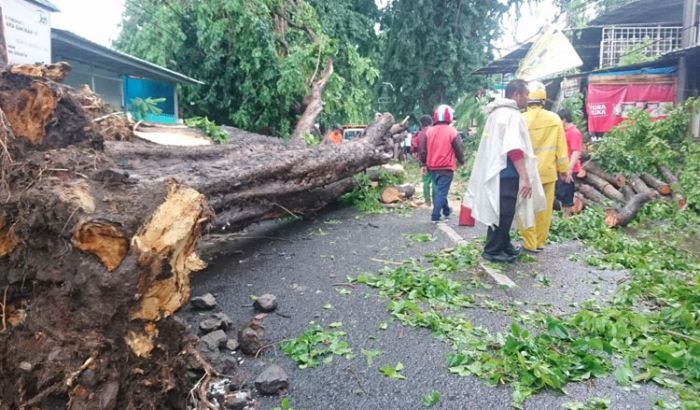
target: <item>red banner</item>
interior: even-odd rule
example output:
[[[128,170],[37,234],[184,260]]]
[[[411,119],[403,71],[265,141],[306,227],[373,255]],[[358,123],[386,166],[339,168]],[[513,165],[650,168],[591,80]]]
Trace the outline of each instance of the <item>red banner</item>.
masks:
[[[588,118],[588,126],[589,132],[607,132],[626,118],[631,109],[642,109],[647,110],[652,118],[656,119],[665,118],[666,111],[673,107],[675,99],[675,83],[667,83],[645,84],[603,84],[589,83],[586,106]]]

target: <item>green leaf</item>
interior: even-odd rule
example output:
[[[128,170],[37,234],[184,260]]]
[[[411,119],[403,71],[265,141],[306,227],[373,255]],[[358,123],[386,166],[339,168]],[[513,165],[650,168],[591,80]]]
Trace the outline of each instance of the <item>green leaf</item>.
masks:
[[[421,396],[422,403],[424,407],[428,408],[433,406],[437,404],[440,400],[441,396],[440,392],[436,391],[432,391],[431,393],[425,394]]]

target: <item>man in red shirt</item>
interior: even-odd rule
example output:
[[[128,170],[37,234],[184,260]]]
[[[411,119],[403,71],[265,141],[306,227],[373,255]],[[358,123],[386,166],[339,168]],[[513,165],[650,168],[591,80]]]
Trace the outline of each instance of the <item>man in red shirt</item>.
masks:
[[[446,220],[451,213],[447,197],[457,164],[464,167],[464,152],[457,130],[450,126],[454,116],[453,109],[447,105],[440,105],[434,112],[433,119],[434,125],[426,131],[426,138],[420,141],[420,153],[421,163],[426,165],[422,168],[423,173],[427,172],[431,173],[435,191],[433,195],[433,209],[431,217],[432,223],[438,223],[442,214]]]
[[[575,181],[575,176],[581,169],[580,159],[583,148],[583,138],[581,133],[572,121],[572,115],[570,110],[566,109],[562,109],[557,113],[563,122],[568,149],[569,164],[568,169],[568,177],[565,179],[559,178],[556,183],[556,196],[557,200],[561,201],[564,212],[564,217],[567,218],[571,216],[571,210],[574,205]]]

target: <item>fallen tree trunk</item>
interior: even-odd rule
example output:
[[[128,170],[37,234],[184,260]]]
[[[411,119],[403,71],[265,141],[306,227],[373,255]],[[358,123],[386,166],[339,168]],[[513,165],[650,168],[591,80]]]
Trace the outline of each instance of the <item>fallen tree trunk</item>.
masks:
[[[384,188],[382,192],[380,197],[382,203],[386,204],[390,204],[402,201],[409,199],[414,195],[415,191],[415,186],[408,184],[404,184],[402,185],[392,186]]]
[[[644,173],[639,176],[647,185],[655,189],[658,193],[662,195],[667,196],[671,195],[672,191],[670,185],[651,175],[646,173]]]
[[[658,195],[658,193],[647,185],[639,176],[631,176],[630,179],[630,183],[634,189],[637,194],[645,193],[646,194],[654,194]]]
[[[586,177],[583,181],[594,187],[603,194],[607,197],[611,199],[619,202],[624,203],[624,195],[619,191],[610,183],[591,172]]]
[[[653,191],[649,190],[649,191],[637,194],[630,200],[626,203],[624,207],[617,209],[612,208],[605,211],[605,222],[607,226],[611,228],[621,226],[626,226],[635,216],[644,204],[655,198],[657,194]]]
[[[663,166],[658,166],[657,168],[660,173],[666,181],[670,186],[672,191],[672,195],[674,200],[678,205],[679,209],[684,210],[687,206],[687,202],[685,198],[682,194],[680,184],[678,178],[674,175],[672,171],[667,168]]]
[[[632,187],[628,184],[627,184],[621,188],[621,190],[624,196],[626,202],[632,199],[636,193]]]
[[[593,187],[584,183],[576,183],[576,189],[586,198],[594,202],[601,203],[606,202],[606,197],[601,193]]]
[[[0,101],[9,126],[0,132],[3,173],[0,196],[0,289],[4,294],[0,340],[0,408],[49,407],[58,403],[71,409],[156,408],[183,408],[190,385],[186,369],[194,367],[189,333],[172,315],[190,299],[190,274],[205,267],[196,252],[200,238],[208,229],[233,230],[259,220],[318,209],[353,187],[352,175],[368,167],[389,161],[397,128],[391,115],[384,115],[368,128],[365,137],[346,144],[311,148],[283,144],[264,137],[235,140],[231,144],[190,148],[173,148],[106,140],[75,92],[40,73],[35,76],[6,73],[0,74]],[[88,381],[78,377],[86,369],[92,373]]]
[[[603,179],[614,186],[618,188],[622,188],[626,183],[626,179],[621,175],[617,175],[615,176],[611,175],[598,166],[598,165],[591,160],[589,160],[583,164],[583,169],[585,169],[589,174],[593,174]]]

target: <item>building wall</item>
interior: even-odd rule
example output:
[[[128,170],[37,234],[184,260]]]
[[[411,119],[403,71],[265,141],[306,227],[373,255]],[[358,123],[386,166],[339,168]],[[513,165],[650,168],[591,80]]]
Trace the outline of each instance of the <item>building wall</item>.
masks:
[[[72,66],[72,70],[66,79],[65,83],[75,88],[79,88],[86,84],[95,92],[100,95],[104,103],[108,104],[117,110],[123,110],[124,104],[122,76],[115,72],[104,69],[80,62],[76,61],[56,55],[53,61],[66,61]]]

